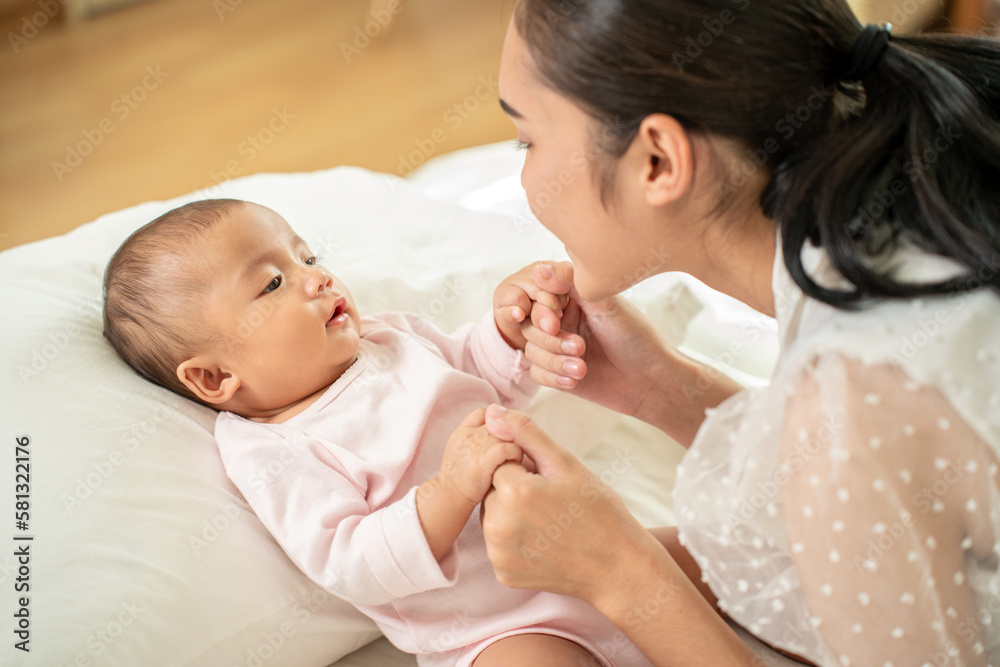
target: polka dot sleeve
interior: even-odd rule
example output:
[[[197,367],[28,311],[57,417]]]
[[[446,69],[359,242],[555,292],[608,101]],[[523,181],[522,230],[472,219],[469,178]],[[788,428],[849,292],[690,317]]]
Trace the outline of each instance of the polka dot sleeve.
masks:
[[[984,635],[1000,606],[997,583],[997,461],[991,449],[935,388],[919,385],[891,365],[870,366],[836,355],[825,355],[807,366],[797,391],[788,398],[781,435],[781,463],[790,473],[782,491],[788,552],[804,598],[808,622],[821,639],[834,664],[883,667],[987,665]],[[801,442],[820,442],[815,455],[803,456]]]

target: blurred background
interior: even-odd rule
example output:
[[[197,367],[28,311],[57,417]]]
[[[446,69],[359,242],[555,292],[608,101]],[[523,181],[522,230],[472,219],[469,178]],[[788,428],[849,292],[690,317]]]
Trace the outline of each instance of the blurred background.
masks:
[[[502,40],[514,0],[0,0],[4,40],[0,59],[0,249],[64,232],[99,215],[145,201],[166,199],[251,173],[308,171],[346,164],[402,175],[441,153],[515,137],[514,127],[498,107],[496,83]]]
[[[233,178],[260,172],[309,171],[347,164],[403,176],[435,156],[462,148],[514,138],[516,132],[497,105],[496,78],[503,37],[515,0],[0,0],[0,22],[5,42],[0,48],[0,250],[65,232],[100,215],[144,201],[168,199]],[[893,21],[895,31],[923,28],[988,30],[1000,0],[856,0],[852,2],[863,21]]]

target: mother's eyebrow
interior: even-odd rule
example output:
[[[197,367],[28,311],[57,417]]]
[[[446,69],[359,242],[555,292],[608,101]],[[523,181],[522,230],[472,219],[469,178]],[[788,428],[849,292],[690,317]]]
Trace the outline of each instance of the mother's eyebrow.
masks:
[[[513,118],[521,119],[525,118],[519,112],[514,109],[504,100],[500,97],[499,103],[503,111],[509,116]]]

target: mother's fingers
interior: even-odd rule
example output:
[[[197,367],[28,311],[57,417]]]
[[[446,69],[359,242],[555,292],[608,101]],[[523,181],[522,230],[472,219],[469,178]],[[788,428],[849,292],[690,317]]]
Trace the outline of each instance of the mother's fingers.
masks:
[[[493,403],[486,410],[486,426],[491,435],[499,439],[516,443],[535,465],[537,475],[563,478],[572,469],[583,467],[582,463],[570,452],[556,442],[523,412],[505,409]],[[513,475],[529,475],[526,470],[519,466],[520,472],[507,468],[503,473],[499,468],[494,474],[494,485],[505,482]],[[497,473],[501,473],[500,479],[497,478]]]
[[[622,555],[632,551],[621,537],[635,523],[621,501],[578,458],[555,442],[524,414],[513,410],[499,412],[496,405],[487,409],[487,427],[496,437],[511,438],[538,467],[534,475],[520,466],[502,465],[493,472],[493,487],[484,500],[481,513],[483,532],[487,553],[498,581],[505,586],[534,589],[575,596],[592,603],[606,592],[605,573]]]
[[[561,349],[564,343],[568,342],[570,347],[583,348],[582,341],[570,334],[563,332],[556,336],[549,335],[531,323],[522,327],[522,333],[527,341],[524,352],[531,365],[531,377],[541,385],[557,388],[571,388],[586,375],[587,369],[586,363],[579,357],[552,351]]]
[[[539,336],[534,339],[537,344],[543,346],[551,352],[578,356],[582,356],[585,351],[585,344],[583,339],[578,335],[566,330],[559,317],[549,309],[536,307],[532,311],[530,315],[530,324],[537,328],[541,333],[547,334],[547,338]],[[529,322],[524,322],[521,327],[529,326]]]
[[[569,341],[571,345],[575,339],[574,335],[564,332],[550,333],[537,325],[534,320],[534,315],[531,321],[522,325],[521,330],[522,334],[527,340],[548,353],[563,355],[562,347],[564,342]]]
[[[531,310],[531,323],[542,330],[551,335],[555,335],[559,333],[561,326],[561,309],[555,309],[539,300],[533,306]]]

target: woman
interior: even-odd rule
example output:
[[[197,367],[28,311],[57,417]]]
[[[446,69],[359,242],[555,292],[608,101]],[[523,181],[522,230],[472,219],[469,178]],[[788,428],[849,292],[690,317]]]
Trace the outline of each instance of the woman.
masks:
[[[678,528],[646,532],[596,477],[519,413],[491,414],[490,431],[519,443],[538,467],[533,473],[512,464],[498,470],[484,508],[484,528],[496,574],[504,584],[576,595],[601,609],[658,665],[750,665],[752,656],[715,609],[769,643],[819,665],[1000,665],[1000,515],[997,453],[1000,448],[1000,186],[1000,48],[995,42],[956,35],[893,36],[887,27],[861,26],[843,0],[560,0],[521,0],[508,33],[500,70],[500,98],[527,152],[521,180],[537,218],[563,241],[574,266],[536,273],[542,287],[571,296],[560,332],[550,312],[536,307],[525,329],[535,378],[655,424],[688,448],[674,491]],[[667,347],[644,318],[615,295],[639,280],[654,257],[659,271],[684,271],[778,320],[782,349],[769,387],[752,392]],[[542,550],[534,538],[558,518],[564,535]],[[582,364],[568,356],[585,348]]]

